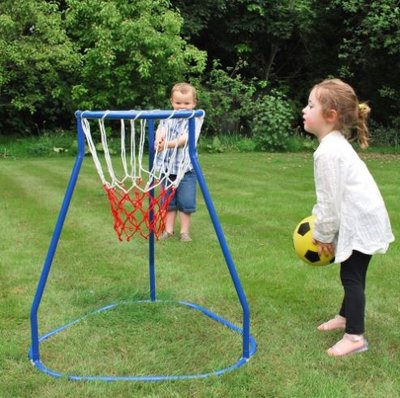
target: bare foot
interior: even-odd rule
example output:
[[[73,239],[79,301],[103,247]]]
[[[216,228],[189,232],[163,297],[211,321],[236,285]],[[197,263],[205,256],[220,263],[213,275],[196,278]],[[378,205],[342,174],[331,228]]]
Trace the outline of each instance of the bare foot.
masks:
[[[328,321],[323,323],[317,327],[318,330],[323,331],[327,331],[339,329],[345,329],[346,322],[346,318],[343,317],[337,314],[334,318]]]
[[[333,356],[345,356],[350,354],[363,352],[368,350],[368,342],[364,339],[363,335],[357,335],[349,334],[345,333],[342,339],[333,346],[327,350],[328,355]]]

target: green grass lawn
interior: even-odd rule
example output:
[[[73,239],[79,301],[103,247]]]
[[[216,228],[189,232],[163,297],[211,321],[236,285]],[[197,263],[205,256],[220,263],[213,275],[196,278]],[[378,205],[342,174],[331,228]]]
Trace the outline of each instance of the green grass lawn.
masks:
[[[316,330],[317,325],[337,312],[342,294],[337,265],[313,268],[302,263],[293,252],[291,238],[294,227],[301,219],[309,214],[314,203],[312,154],[225,154],[200,155],[201,166],[251,309],[251,333],[257,341],[257,352],[246,365],[222,376],[202,379],[161,382],[77,382],[53,378],[41,372],[30,364],[27,353],[31,343],[29,317],[32,301],[73,164],[74,158],[0,159],[0,295],[0,394],[0,398],[111,397],[306,397],[400,397],[400,294],[398,286],[399,246],[396,240],[386,255],[374,256],[368,275],[366,329],[370,347],[369,352],[344,358],[329,358],[324,351],[340,338],[340,332],[321,333]],[[109,304],[125,302],[112,310],[91,316],[41,344],[41,359],[46,366],[59,372],[86,375],[145,375],[203,373],[226,367],[236,362],[241,356],[241,336],[191,310],[174,304],[137,304],[133,302],[149,298],[148,269],[148,242],[138,236],[128,243],[119,243],[114,232],[108,203],[91,160],[84,161],[39,311],[39,333],[43,334]],[[199,192],[197,213],[193,216],[192,229],[193,242],[184,244],[175,239],[156,243],[157,298],[165,300],[187,301],[201,305],[241,326],[241,310],[203,199]],[[366,162],[380,187],[388,208],[395,236],[400,238],[399,183],[400,157],[395,155],[371,155],[366,155]]]

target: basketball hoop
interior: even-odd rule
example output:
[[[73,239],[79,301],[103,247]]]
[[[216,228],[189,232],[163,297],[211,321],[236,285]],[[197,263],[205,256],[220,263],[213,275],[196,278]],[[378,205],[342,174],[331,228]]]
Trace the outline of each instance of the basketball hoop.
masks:
[[[82,128],[97,171],[107,195],[110,204],[114,222],[114,229],[120,241],[129,241],[136,233],[147,239],[153,233],[157,240],[164,231],[168,207],[170,203],[190,161],[186,143],[183,149],[185,154],[179,162],[178,174],[171,179],[169,172],[177,154],[177,143],[171,147],[170,156],[165,162],[166,151],[159,151],[158,147],[154,149],[149,148],[149,167],[145,166],[144,157],[145,145],[154,146],[154,138],[149,139],[147,119],[140,118],[141,112],[137,113],[135,117],[129,119],[129,127],[127,128],[125,119],[119,119],[120,153],[119,176],[115,170],[109,147],[109,142],[115,129],[116,120],[107,119],[107,112],[98,121],[100,137],[97,143],[93,139],[90,122],[82,113]],[[187,133],[187,119],[177,119],[173,111],[169,117],[158,121],[157,129],[163,129],[164,149],[170,144],[171,129],[177,127],[176,120],[183,121],[179,123],[181,134]],[[201,125],[200,123],[196,132],[197,139]]]
[[[215,209],[196,155],[195,147],[204,115],[204,111],[198,110],[193,113],[189,111],[102,111],[76,112],[78,136],[78,152],[71,174],[34,297],[30,314],[31,334],[31,345],[28,356],[32,364],[41,371],[53,377],[70,380],[107,381],[150,381],[195,379],[221,375],[245,365],[256,352],[256,342],[250,334],[250,313],[246,298]],[[202,373],[177,374],[174,370],[173,375],[114,375],[94,375],[90,376],[64,373],[49,368],[43,363],[40,353],[41,344],[58,333],[88,318],[89,314],[79,318],[40,336],[39,331],[38,312],[71,200],[85,154],[85,136],[97,170],[110,203],[114,219],[114,227],[120,240],[129,240],[136,233],[146,237],[150,236],[148,243],[149,300],[139,300],[131,303],[174,303],[173,301],[165,301],[156,299],[156,273],[154,235],[159,236],[165,225],[165,213],[177,187],[190,162],[195,172],[224,258],[242,309],[242,327],[237,326],[207,309],[192,303],[180,300],[175,303],[192,309],[242,335],[242,355],[237,362],[225,368]],[[189,124],[188,148],[180,152],[172,165],[171,161],[177,151],[169,146],[168,151],[162,150],[157,154],[157,148],[168,142],[168,129],[172,127],[175,136],[178,131],[174,125],[173,120],[181,120],[184,129]],[[117,164],[115,156],[111,157],[109,148],[112,138],[111,122],[120,126],[121,160],[118,168],[114,169],[113,161]],[[157,120],[159,125],[166,123],[165,137],[157,134],[156,150],[154,146],[154,128]],[[149,168],[144,167],[143,151],[146,138],[148,142],[149,154]],[[116,307],[120,302],[100,307],[93,314],[102,313]],[[100,136],[96,128],[93,139],[89,123],[97,120],[100,127]],[[126,133],[125,120],[132,121],[128,134]],[[140,118],[140,132],[136,132],[135,125]],[[169,175],[168,170],[173,166],[174,175]],[[147,122],[148,135],[144,135]]]

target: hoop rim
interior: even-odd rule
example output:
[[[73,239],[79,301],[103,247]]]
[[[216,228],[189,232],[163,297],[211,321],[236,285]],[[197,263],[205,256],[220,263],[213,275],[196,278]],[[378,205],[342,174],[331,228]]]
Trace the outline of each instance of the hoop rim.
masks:
[[[144,110],[145,111],[137,110],[115,111],[108,110],[98,111],[81,111],[79,110],[75,112],[76,118],[93,119],[139,119],[174,119],[178,118],[191,119],[195,117],[205,117],[205,111],[201,109],[196,110],[181,110],[177,111],[173,110],[150,110],[152,111]]]

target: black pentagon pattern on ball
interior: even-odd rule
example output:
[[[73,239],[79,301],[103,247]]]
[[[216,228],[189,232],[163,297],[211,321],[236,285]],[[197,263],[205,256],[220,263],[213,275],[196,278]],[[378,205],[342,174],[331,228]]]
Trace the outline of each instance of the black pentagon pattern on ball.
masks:
[[[299,235],[303,236],[310,231],[311,228],[309,222],[304,222],[306,223],[303,223],[299,226],[298,231],[297,231]]]
[[[318,252],[313,251],[308,249],[304,256],[306,259],[312,263],[314,263],[320,261],[320,257],[318,253]]]

